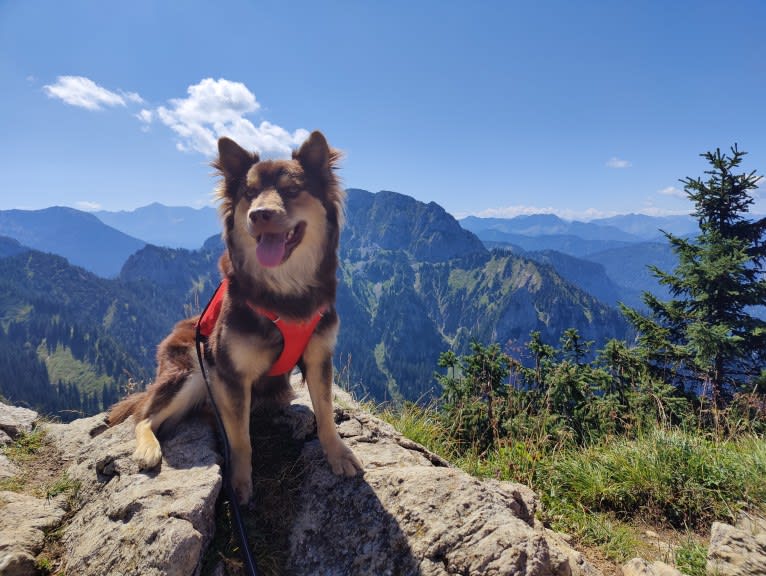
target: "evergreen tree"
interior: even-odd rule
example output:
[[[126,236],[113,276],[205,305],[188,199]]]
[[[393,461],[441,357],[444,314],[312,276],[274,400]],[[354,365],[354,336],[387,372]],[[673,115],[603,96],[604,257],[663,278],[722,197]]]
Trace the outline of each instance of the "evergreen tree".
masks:
[[[688,239],[665,233],[680,261],[674,272],[668,273],[653,267],[653,272],[670,290],[673,299],[661,301],[650,293],[643,293],[650,315],[645,315],[623,305],[623,312],[638,330],[641,347],[652,366],[684,388],[709,393],[715,406],[720,406],[731,393],[752,388],[762,372],[766,358],[766,323],[753,315],[754,307],[766,304],[766,279],[762,268],[766,257],[766,218],[753,220],[746,217],[753,202],[752,192],[757,186],[758,178],[754,172],[736,173],[746,153],[738,150],[735,144],[729,155],[718,150],[701,155],[711,164],[707,180],[687,178],[682,180],[688,197],[694,204],[700,231],[696,239]]]
[[[466,446],[473,446],[483,449],[497,442],[501,433],[500,429],[504,416],[505,401],[509,393],[508,378],[516,364],[497,344],[485,346],[475,341],[471,343],[471,354],[460,356],[451,351],[441,353],[438,363],[439,367],[448,369],[446,374],[436,374],[436,378],[442,388],[442,409],[450,434]]]

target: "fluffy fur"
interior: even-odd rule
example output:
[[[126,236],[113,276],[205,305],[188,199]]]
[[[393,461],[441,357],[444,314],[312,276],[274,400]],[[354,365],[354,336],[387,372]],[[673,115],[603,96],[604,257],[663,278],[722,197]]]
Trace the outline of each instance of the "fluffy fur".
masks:
[[[334,424],[331,394],[332,355],[340,322],[335,309],[337,250],[342,219],[344,194],[333,172],[340,154],[329,147],[322,133],[314,131],[290,160],[262,160],[226,137],[218,141],[219,156],[214,165],[221,178],[217,191],[226,250],[220,261],[221,272],[230,281],[218,321],[203,351],[213,391],[232,450],[232,481],[240,502],[247,502],[252,494],[249,416],[253,406],[284,406],[293,397],[287,376],[267,376],[283,346],[281,334],[271,321],[253,312],[253,306],[271,309],[283,319],[304,320],[320,309],[326,309],[298,364],[308,387],[317,422],[319,439],[331,467],[335,474],[353,476],[362,468],[360,462],[340,438]],[[174,424],[194,407],[206,401],[206,390],[195,354],[196,317],[180,321],[169,336],[159,345],[157,379],[146,391],[127,398],[113,407],[108,418],[113,425],[135,415],[137,447],[133,456],[143,469],[159,466],[163,454],[156,435],[160,427]]]

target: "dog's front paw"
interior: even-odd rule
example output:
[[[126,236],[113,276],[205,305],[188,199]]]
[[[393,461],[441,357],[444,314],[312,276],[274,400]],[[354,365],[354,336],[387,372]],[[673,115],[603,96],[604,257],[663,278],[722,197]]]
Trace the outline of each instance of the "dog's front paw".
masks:
[[[150,469],[159,465],[162,459],[162,453],[160,444],[153,432],[147,420],[142,420],[136,427],[136,436],[137,444],[136,449],[133,454],[133,458],[137,463],[140,469]]]
[[[353,477],[359,472],[363,471],[363,466],[360,460],[346,444],[337,436],[336,440],[329,442],[327,446],[323,446],[326,456],[334,474],[341,476]]]
[[[141,446],[137,448],[133,454],[133,458],[137,463],[140,470],[150,469],[154,468],[160,464],[162,457],[162,453],[158,442],[156,446]]]

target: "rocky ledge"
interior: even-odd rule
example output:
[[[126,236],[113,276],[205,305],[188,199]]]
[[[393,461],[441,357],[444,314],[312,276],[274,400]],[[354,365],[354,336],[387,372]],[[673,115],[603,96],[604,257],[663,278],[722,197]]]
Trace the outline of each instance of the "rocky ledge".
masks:
[[[336,422],[342,435],[364,462],[365,474],[352,479],[334,477],[322,456],[306,389],[296,384],[298,400],[266,425],[290,435],[300,448],[293,467],[300,467],[295,491],[290,492],[289,519],[281,564],[271,570],[296,575],[483,575],[546,576],[595,575],[599,572],[559,536],[545,529],[534,516],[539,504],[536,494],[523,485],[490,480],[480,481],[453,467],[359,407],[346,393],[336,390]],[[216,530],[216,505],[221,489],[220,460],[211,426],[205,418],[189,418],[163,440],[165,457],[159,471],[140,472],[131,459],[134,443],[131,421],[110,429],[101,415],[64,424],[41,423],[65,465],[67,480],[78,487],[76,497],[37,498],[13,492],[0,492],[0,575],[37,575],[44,535],[57,532],[61,566],[66,574],[129,576],[225,574],[232,566],[205,555]],[[256,482],[256,506],[267,500],[258,497]]]

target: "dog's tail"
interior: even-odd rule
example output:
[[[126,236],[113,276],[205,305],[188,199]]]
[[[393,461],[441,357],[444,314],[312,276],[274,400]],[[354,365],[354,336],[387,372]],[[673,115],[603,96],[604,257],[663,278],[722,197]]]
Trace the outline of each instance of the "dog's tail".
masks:
[[[147,398],[147,391],[132,394],[114,405],[110,410],[107,417],[107,422],[110,427],[119,424],[132,415],[140,412]]]

